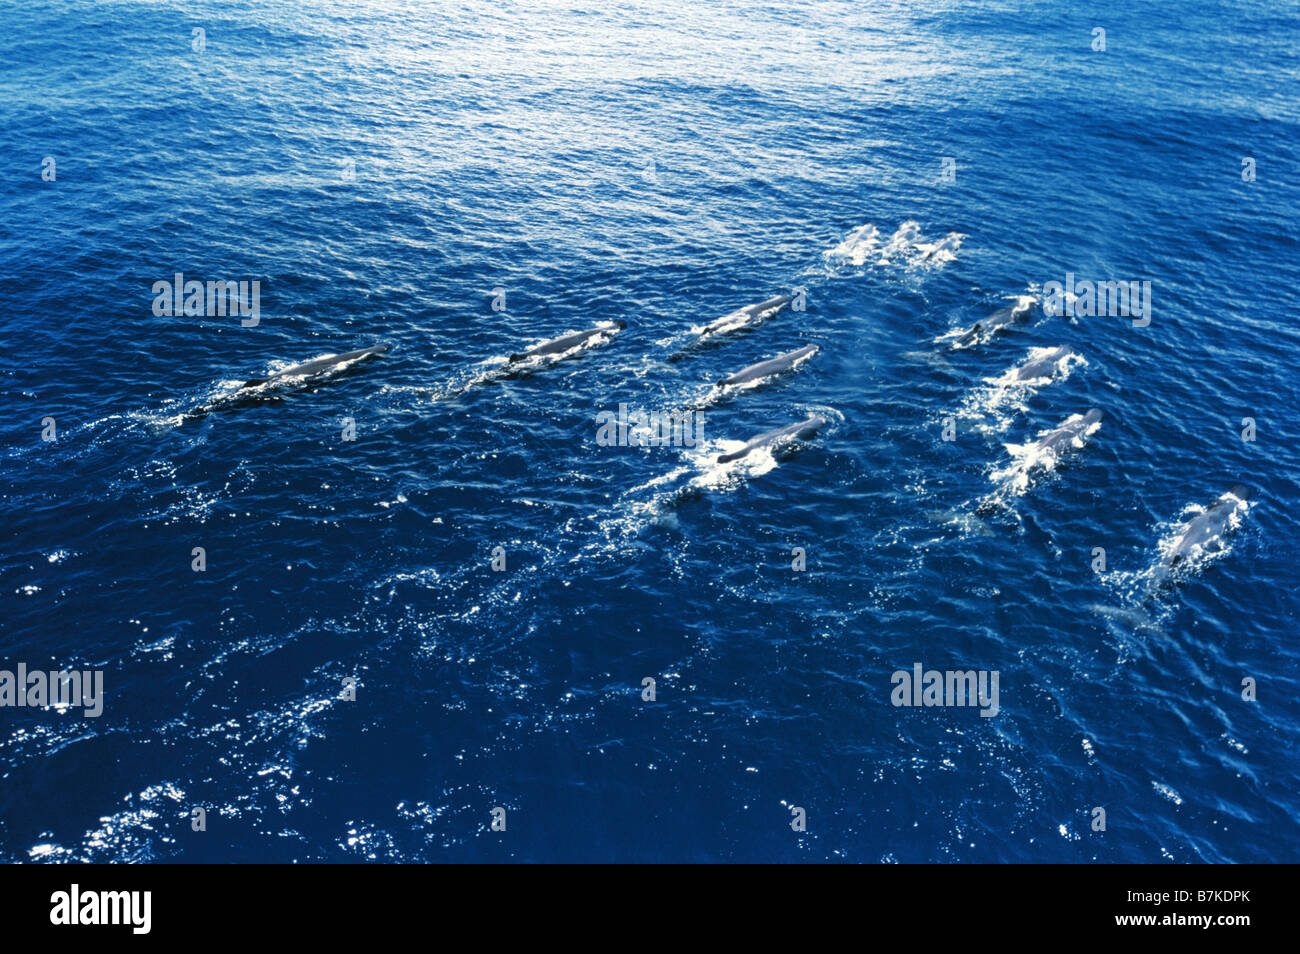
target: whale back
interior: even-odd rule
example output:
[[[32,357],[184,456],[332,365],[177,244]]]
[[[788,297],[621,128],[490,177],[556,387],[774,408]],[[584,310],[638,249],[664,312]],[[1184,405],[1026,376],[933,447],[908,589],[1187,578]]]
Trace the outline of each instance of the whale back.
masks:
[[[326,356],[296,365],[266,377],[249,378],[242,387],[254,387],[288,378],[309,376],[349,361],[368,356],[384,354],[389,350],[389,346],[384,344]]]
[[[723,386],[740,384],[763,378],[789,369],[799,360],[816,352],[816,345],[808,345],[801,348],[749,366],[719,382]]]
[[[817,415],[813,415],[803,421],[797,422],[762,433],[753,438],[737,451],[721,455],[717,459],[717,463],[725,463],[742,458],[755,450],[781,442],[787,438],[796,439],[807,439],[815,435],[826,423],[825,419]]]

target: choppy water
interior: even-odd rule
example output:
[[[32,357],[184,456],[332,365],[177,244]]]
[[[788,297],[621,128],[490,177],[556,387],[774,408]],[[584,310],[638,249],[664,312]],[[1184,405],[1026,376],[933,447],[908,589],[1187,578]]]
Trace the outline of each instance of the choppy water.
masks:
[[[1063,5],[1045,3],[507,4],[472,1],[423,7],[318,3],[34,3],[0,9],[0,411],[3,452],[0,665],[104,670],[104,714],[0,708],[0,855],[11,860],[421,860],[1294,861],[1300,800],[1296,566],[1297,406],[1297,9],[1295,3]],[[979,346],[949,352],[938,338],[1064,275],[1153,282],[1152,320],[1043,317]],[[1183,518],[1238,482],[1255,493],[1224,553],[1156,592],[1149,578]],[[1000,672],[1000,713],[891,706],[891,672],[923,667]],[[260,280],[260,319],[154,316],[152,284],[179,271],[199,280]],[[1106,416],[1087,443],[982,510],[1009,450],[1091,406]],[[702,409],[703,447],[601,447],[596,415],[624,404],[645,410]],[[253,376],[379,341],[392,351],[258,403],[185,418]],[[607,320],[629,327],[568,360],[508,377],[500,359],[540,340]],[[720,450],[815,413],[829,424],[797,452],[718,467]],[[739,307],[797,288],[807,304],[698,348],[690,332]],[[736,394],[709,393],[730,372],[807,343],[821,349],[792,375]],[[1052,379],[1009,391],[995,382],[1033,349],[1060,345],[1083,357]],[[791,831],[791,806],[807,809],[807,832]],[[1107,831],[1090,831],[1093,807],[1107,809]],[[507,808],[507,831],[489,830],[495,806]]]

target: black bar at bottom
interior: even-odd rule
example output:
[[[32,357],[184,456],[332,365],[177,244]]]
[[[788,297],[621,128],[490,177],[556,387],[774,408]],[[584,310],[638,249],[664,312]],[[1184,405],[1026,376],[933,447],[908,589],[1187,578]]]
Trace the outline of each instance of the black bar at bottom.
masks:
[[[806,868],[769,873],[758,883],[753,870],[716,870],[692,887],[690,872],[638,871],[588,882],[591,872],[576,868],[535,881],[538,871],[431,870],[431,866],[21,866],[0,870],[0,919],[9,940],[39,933],[90,942],[111,936],[130,943],[153,938],[204,942],[263,940],[273,937],[326,943],[375,942],[377,928],[385,934],[465,925],[498,939],[509,932],[578,931],[617,919],[648,944],[659,932],[704,918],[719,929],[738,933],[787,920],[790,928],[843,924],[859,937],[901,925],[924,926],[926,940],[987,938],[985,930],[1028,928],[1070,938],[1099,935],[1185,938],[1193,932],[1228,943],[1259,925],[1282,926],[1277,908],[1293,872],[1286,867],[1046,866],[881,866],[810,876]]]

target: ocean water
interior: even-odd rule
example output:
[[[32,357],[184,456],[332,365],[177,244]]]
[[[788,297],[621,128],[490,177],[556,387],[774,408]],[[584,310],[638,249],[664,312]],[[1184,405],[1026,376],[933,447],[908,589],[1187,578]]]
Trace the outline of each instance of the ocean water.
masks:
[[[104,710],[0,707],[0,857],[10,861],[436,861],[1283,862],[1300,850],[1296,366],[1300,15],[1296,3],[806,2],[802,3],[257,3],[27,3],[0,7],[0,454],[0,668],[102,670]],[[952,332],[1065,277],[1152,283],[1150,318],[1042,315],[978,346],[952,350]],[[894,671],[997,671],[999,708],[893,706]],[[154,283],[185,278],[260,282],[259,316],[154,314]],[[1239,482],[1252,497],[1218,544],[1160,587],[1158,561],[1186,518]],[[597,416],[617,408],[697,411],[696,446],[602,446]],[[240,402],[226,401],[241,382],[323,355],[380,343],[388,353]],[[507,374],[501,359],[543,339],[619,319],[628,327],[562,360]],[[1012,480],[1034,436],[1091,407],[1104,416],[1085,444]],[[739,440],[813,415],[827,419],[817,436],[729,467],[715,461]],[[790,375],[720,396],[711,385],[739,368],[808,343],[820,350]],[[699,346],[691,332],[741,306],[798,290],[798,306]],[[1077,351],[1049,380],[1009,389],[1003,375],[1038,347]]]

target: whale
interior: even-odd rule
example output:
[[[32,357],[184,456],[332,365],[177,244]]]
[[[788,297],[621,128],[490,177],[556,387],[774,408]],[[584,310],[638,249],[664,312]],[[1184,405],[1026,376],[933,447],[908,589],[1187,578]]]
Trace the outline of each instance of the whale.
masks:
[[[777,314],[793,301],[793,295],[779,295],[757,304],[742,307],[712,322],[701,331],[699,337],[704,338],[727,333]]]
[[[1073,415],[1056,428],[1039,438],[1031,447],[1034,453],[1050,455],[1055,461],[1071,449],[1080,446],[1094,426],[1099,424],[1103,415],[1098,409],[1091,409],[1085,413]]]
[[[1166,572],[1192,560],[1199,555],[1219,552],[1225,547],[1224,538],[1233,528],[1233,517],[1250,500],[1250,492],[1245,486],[1237,484],[1214,500],[1204,510],[1187,521],[1181,529],[1178,536],[1164,553],[1160,565]]]
[[[935,243],[925,250],[917,261],[924,263],[929,261],[940,253],[950,251],[955,253],[960,246],[962,240],[962,236],[952,234]]]
[[[509,363],[515,363],[533,358],[565,353],[596,337],[620,331],[627,327],[627,322],[616,319],[611,325],[607,323],[584,331],[574,332],[544,341],[522,352],[509,355]]]
[[[797,363],[813,355],[819,350],[816,345],[809,345],[804,347],[749,366],[719,381],[717,386],[725,387],[743,384],[769,377],[773,375],[786,372],[794,368]]]
[[[1013,383],[1025,383],[1041,379],[1055,377],[1058,363],[1063,359],[1071,355],[1078,355],[1069,346],[1058,346],[1037,357],[1031,358],[1012,370],[1012,379]]]
[[[387,353],[389,345],[377,345],[342,353],[326,355],[288,368],[265,377],[250,378],[241,386],[241,390],[277,383],[289,379],[313,376],[336,368],[356,360]]]
[[[1052,471],[1059,461],[1073,450],[1082,448],[1091,434],[1101,425],[1102,413],[1095,408],[1085,413],[1072,415],[1056,427],[1041,433],[1037,439],[1025,445],[1007,444],[1007,449],[1014,459],[1011,464],[990,474],[990,479],[1001,487],[994,495],[985,498],[977,507],[977,513],[990,513],[1005,505],[1004,496],[1022,494],[1028,489],[1031,474],[1036,470]]]
[[[806,420],[768,431],[758,435],[750,440],[741,448],[734,452],[722,454],[717,457],[717,463],[728,463],[742,458],[757,450],[768,448],[778,450],[796,440],[806,440],[816,435],[826,425],[826,419],[817,415],[812,415]]]
[[[377,345],[337,354],[330,354],[298,364],[264,377],[249,378],[232,391],[215,397],[208,402],[180,415],[178,421],[202,420],[211,413],[242,408],[281,401],[281,389],[274,387],[282,382],[300,380],[343,368],[356,361],[387,353],[390,345]]]
[[[1031,316],[1038,299],[1033,296],[1021,296],[1015,304],[998,310],[988,317],[977,322],[968,329],[960,333],[952,345],[953,349],[963,348],[982,340],[987,340],[997,334],[1011,329],[1017,324],[1028,320]]]

